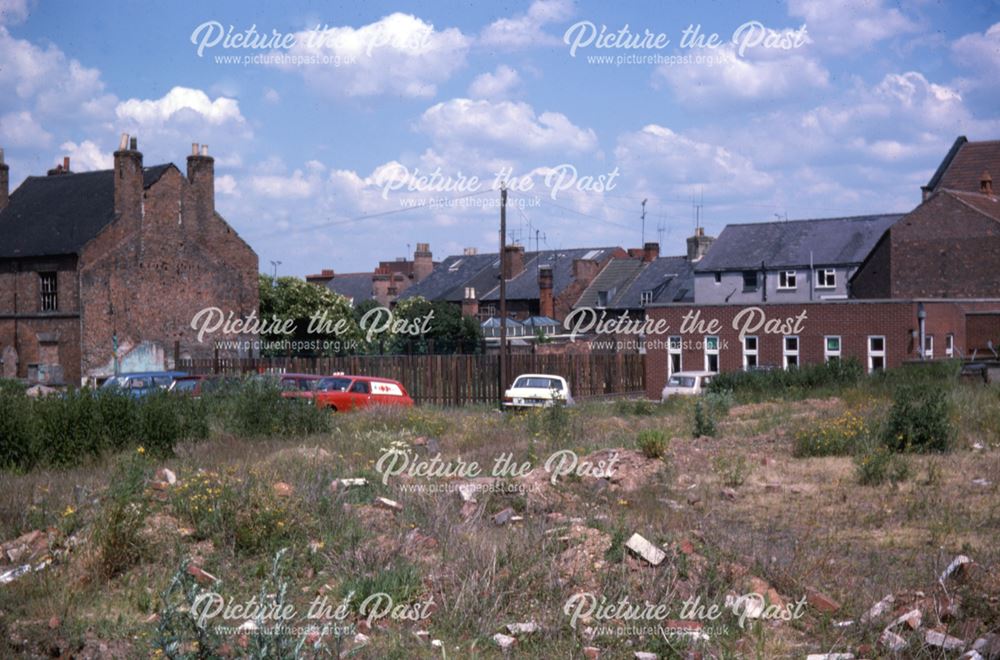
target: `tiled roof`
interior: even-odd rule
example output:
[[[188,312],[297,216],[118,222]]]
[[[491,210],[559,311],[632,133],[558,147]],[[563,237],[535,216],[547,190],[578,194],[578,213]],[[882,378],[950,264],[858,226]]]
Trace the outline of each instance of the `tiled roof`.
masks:
[[[631,258],[613,258],[601,271],[587,287],[574,306],[579,307],[594,307],[598,305],[599,292],[607,292],[608,301],[607,306],[611,306],[612,301],[616,300],[618,295],[624,292],[631,281],[645,265],[641,259]]]
[[[970,142],[963,136],[958,138],[952,148],[946,156],[929,182],[923,189],[929,193],[944,189],[976,193],[980,192],[981,177],[984,171],[988,171],[995,180],[1000,180],[1000,140]]]
[[[686,302],[693,301],[693,264],[684,256],[669,256],[656,259],[646,264],[618,296],[609,307],[620,309],[637,309],[642,307],[641,296],[644,291],[652,291],[652,302]]]
[[[28,177],[11,196],[8,205],[0,214],[0,258],[75,254],[114,219],[114,186],[113,169],[82,173]],[[149,188],[174,164],[165,164],[144,168],[144,187]]]
[[[695,267],[695,272],[752,269],[760,268],[762,263],[767,268],[850,265],[861,263],[887,229],[901,218],[902,213],[841,218],[727,225],[703,258]]]
[[[991,218],[1000,222],[1000,199],[996,195],[990,196],[977,193],[959,192],[947,190],[943,192],[956,198],[983,214]]]

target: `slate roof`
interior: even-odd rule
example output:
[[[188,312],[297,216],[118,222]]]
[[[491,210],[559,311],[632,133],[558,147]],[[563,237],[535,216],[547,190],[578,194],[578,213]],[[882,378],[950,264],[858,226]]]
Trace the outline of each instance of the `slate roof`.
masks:
[[[824,219],[727,225],[695,268],[695,272],[753,269],[760,268],[762,263],[769,269],[788,267],[855,265],[863,261],[886,230],[905,214],[884,214],[878,215]]]
[[[640,301],[642,291],[653,290],[652,302],[694,302],[694,283],[693,279],[694,265],[684,256],[667,256],[648,262],[608,307],[620,309],[637,309],[643,306]]]
[[[420,296],[430,300],[462,301],[465,287],[475,287],[478,300],[494,301],[499,299],[499,279],[500,263],[498,253],[484,253],[475,255],[453,255],[446,258],[436,266],[430,275],[401,294],[400,298]],[[599,261],[606,260],[616,248],[608,247],[529,252],[524,254],[524,269],[516,276],[507,282],[507,296],[509,300],[539,299],[538,270],[541,265],[551,265],[553,272],[553,293],[556,297],[573,282],[573,260],[586,257]]]
[[[373,283],[373,272],[350,273],[337,274],[324,285],[330,290],[348,298],[355,304],[374,298]]]
[[[621,293],[626,289],[628,285],[644,265],[641,259],[631,258],[616,258],[611,260],[591,282],[577,301],[574,306],[579,307],[596,307],[598,303],[598,294],[603,291],[608,292],[608,306]]]
[[[28,257],[75,254],[114,219],[114,186],[113,169],[82,173],[28,177],[10,197],[9,204],[0,214],[0,258]],[[174,164],[167,164],[144,168],[144,187],[149,188]]]
[[[994,186],[1000,179],[1000,140],[969,142],[965,136],[959,136],[927,185],[922,188],[926,192],[933,192],[942,189],[979,193],[981,176],[984,171],[989,171],[994,180]]]

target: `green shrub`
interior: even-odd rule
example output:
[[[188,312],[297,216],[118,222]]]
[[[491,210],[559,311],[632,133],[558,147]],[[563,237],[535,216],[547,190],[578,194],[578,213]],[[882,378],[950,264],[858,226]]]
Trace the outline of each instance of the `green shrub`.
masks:
[[[713,460],[713,470],[720,478],[724,485],[735,488],[743,485],[753,469],[752,468],[746,457],[741,454],[724,454],[716,456]]]
[[[0,390],[0,468],[27,470],[34,466],[38,461],[37,451],[40,445],[40,431],[38,427],[38,418],[33,414],[31,401],[24,394],[23,388],[16,388],[8,382],[0,381],[1,385]]]
[[[953,435],[947,393],[934,384],[906,384],[897,390],[882,432],[882,439],[885,446],[893,451],[938,452],[947,451],[950,447]]]
[[[887,447],[877,445],[855,457],[855,473],[860,484],[873,486],[882,484],[888,481],[894,485],[906,480],[909,476],[909,464],[903,456],[894,453]]]
[[[695,438],[706,436],[715,436],[717,432],[716,425],[711,411],[700,399],[695,403],[692,433]]]
[[[817,422],[815,426],[798,431],[795,436],[792,455],[799,457],[839,456],[854,454],[869,441],[872,431],[869,422],[850,410],[835,418]]]
[[[654,459],[663,457],[668,446],[668,441],[665,434],[662,430],[654,429],[647,429],[639,432],[636,442],[637,446],[642,453],[648,458]]]
[[[147,553],[149,549],[141,533],[148,511],[148,505],[143,493],[147,476],[150,469],[144,448],[140,447],[135,451],[125,456],[119,461],[113,474],[98,519],[95,524],[94,540],[97,550],[97,569],[104,578],[111,578],[127,570],[139,562]]]
[[[252,437],[267,437],[285,435],[305,435],[328,430],[330,422],[330,413],[318,409],[310,400],[284,399],[276,382],[257,378],[251,378],[244,381],[220,388],[205,396],[206,407],[219,419],[224,430],[237,435]]]
[[[631,415],[640,416],[649,416],[654,414],[658,411],[655,403],[645,399],[617,399],[614,405],[616,415],[627,416]]]
[[[773,398],[797,399],[803,397],[820,388],[837,388],[854,385],[860,382],[865,373],[862,365],[855,359],[829,361],[818,365],[810,365],[783,370],[729,372],[717,374],[709,385],[709,392],[731,391],[737,399],[747,401],[754,401]]]

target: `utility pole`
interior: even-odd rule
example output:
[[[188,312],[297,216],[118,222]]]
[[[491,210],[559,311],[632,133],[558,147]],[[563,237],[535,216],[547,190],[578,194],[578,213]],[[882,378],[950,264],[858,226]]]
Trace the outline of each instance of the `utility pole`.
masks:
[[[500,381],[498,393],[500,401],[500,407],[503,408],[503,395],[507,381],[507,330],[506,326],[507,312],[505,266],[506,262],[505,250],[506,246],[506,214],[507,192],[506,186],[502,184],[500,192],[501,196],[499,241],[500,251],[500,273],[499,296],[500,313],[499,356],[499,377]]]
[[[645,225],[646,209],[647,199],[643,199],[641,204],[642,208],[641,218],[642,222],[641,238],[641,242],[640,246],[645,246]]]

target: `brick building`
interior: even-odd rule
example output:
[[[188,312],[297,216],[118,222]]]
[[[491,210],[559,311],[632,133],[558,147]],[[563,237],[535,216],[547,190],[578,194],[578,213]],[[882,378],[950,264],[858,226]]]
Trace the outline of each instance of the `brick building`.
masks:
[[[83,378],[103,378],[115,372],[170,367],[176,357],[213,355],[214,347],[210,342],[199,343],[190,324],[196,311],[213,306],[240,318],[258,310],[258,256],[215,210],[214,163],[205,146],[194,145],[185,176],[173,163],[145,167],[135,139],[124,136],[111,170],[71,173],[68,160],[45,176],[29,176],[13,194],[9,194],[9,167],[0,164],[0,354],[3,375],[53,383],[79,384]],[[235,339],[216,335],[212,339]]]
[[[991,171],[1000,171],[1000,141],[970,142],[963,137],[958,140],[922,192],[923,201],[910,213],[901,215],[738,226],[746,231],[727,253],[725,249],[728,227],[696,268],[696,275],[763,262],[764,278],[749,271],[743,273],[745,290],[719,300],[696,283],[693,303],[655,303],[646,308],[647,317],[670,328],[646,338],[648,395],[657,397],[670,373],[681,370],[728,371],[766,366],[781,368],[854,357],[870,371],[899,366],[907,360],[994,356],[1000,345],[1000,203],[992,187]],[[815,296],[822,282],[815,277],[823,270],[833,273],[835,285],[848,284],[834,297]],[[765,318],[771,322],[740,334],[739,329],[747,320]],[[773,264],[779,278],[764,290]],[[752,253],[752,262],[743,263],[745,253]],[[754,253],[761,240],[767,245]],[[832,250],[832,257],[818,258]]]
[[[429,276],[436,266],[428,243],[417,243],[412,260],[401,257],[391,261],[383,261],[371,272],[337,273],[331,269],[324,269],[321,273],[306,276],[305,281],[327,287],[332,291],[346,297],[354,305],[372,299],[384,306],[389,306],[410,287],[421,282]]]

